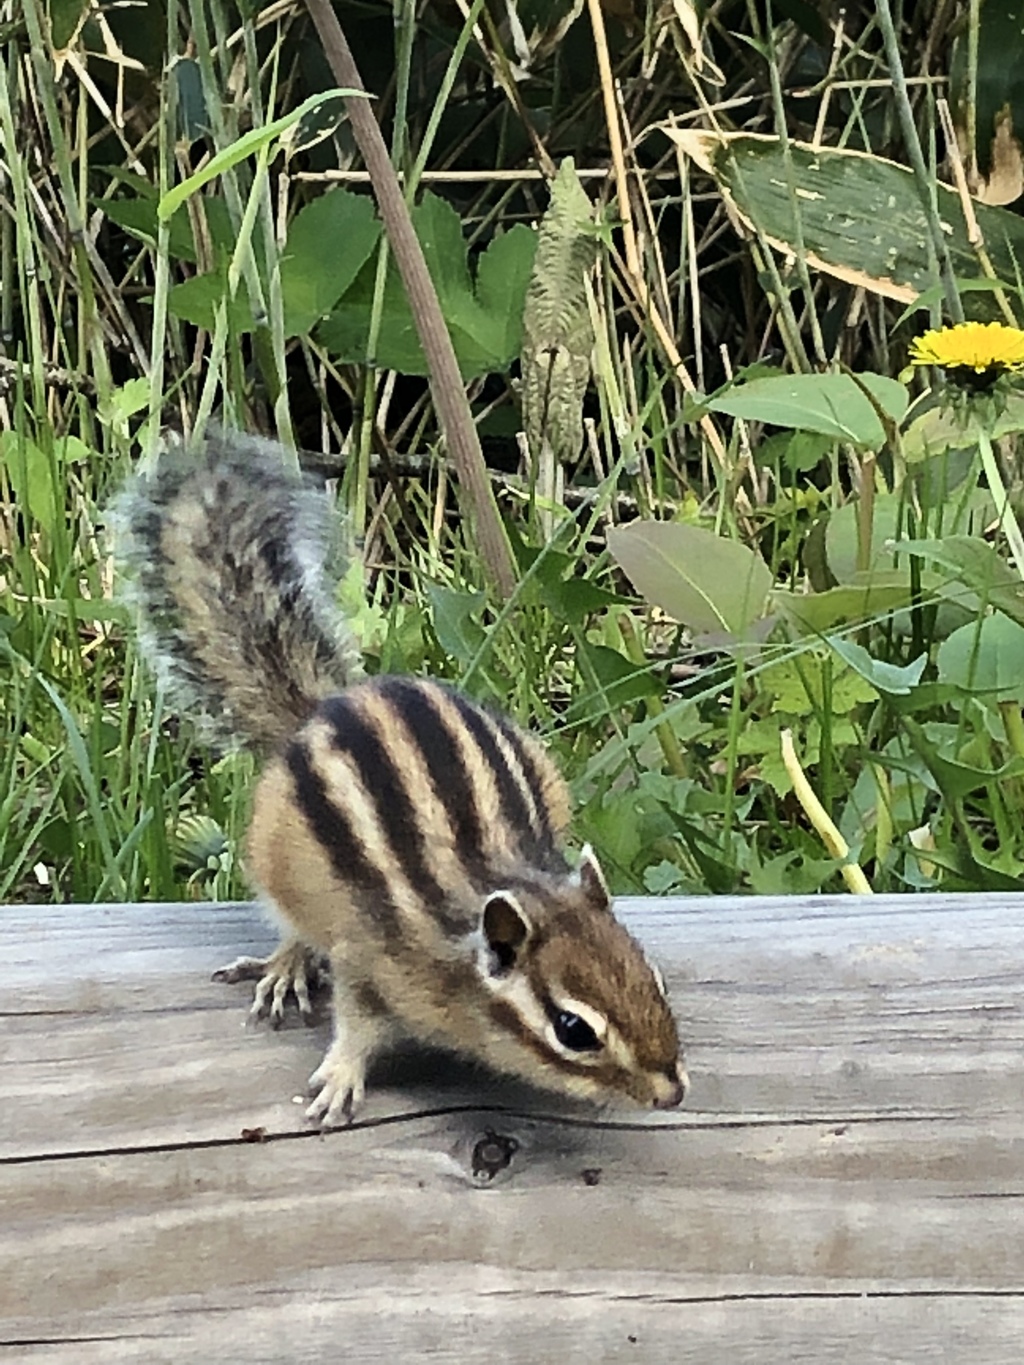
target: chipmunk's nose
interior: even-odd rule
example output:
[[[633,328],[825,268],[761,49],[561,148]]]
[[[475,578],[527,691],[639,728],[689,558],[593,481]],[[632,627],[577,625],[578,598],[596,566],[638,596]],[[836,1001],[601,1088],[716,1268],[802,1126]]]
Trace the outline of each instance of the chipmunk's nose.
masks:
[[[677,1107],[682,1104],[689,1089],[689,1077],[680,1062],[674,1071],[665,1074],[666,1088],[657,1095],[654,1101],[654,1107],[661,1109],[669,1109]]]

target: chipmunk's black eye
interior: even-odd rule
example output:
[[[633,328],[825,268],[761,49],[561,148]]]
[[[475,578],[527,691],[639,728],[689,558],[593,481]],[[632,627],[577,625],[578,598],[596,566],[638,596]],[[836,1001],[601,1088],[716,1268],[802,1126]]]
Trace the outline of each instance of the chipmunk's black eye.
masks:
[[[572,1051],[586,1051],[599,1049],[601,1044],[592,1027],[577,1014],[567,1011],[559,1011],[553,1014],[552,1021],[556,1037],[563,1046]]]

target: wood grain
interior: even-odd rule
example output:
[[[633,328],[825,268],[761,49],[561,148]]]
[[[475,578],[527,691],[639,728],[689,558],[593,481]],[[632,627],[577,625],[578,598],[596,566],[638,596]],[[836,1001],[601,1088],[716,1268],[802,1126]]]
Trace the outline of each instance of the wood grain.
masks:
[[[947,1361],[1019,1365],[1024,1323],[1024,896],[625,901],[619,911],[662,964],[687,1037],[693,1091],[685,1112],[647,1117],[574,1108],[435,1056],[409,1054],[382,1065],[361,1121],[345,1132],[309,1132],[297,1101],[326,1041],[326,1028],[245,1028],[248,990],[211,983],[211,970],[240,952],[262,951],[273,939],[252,906],[11,907],[0,912],[0,1359],[55,1362],[534,1361],[752,1362]]]

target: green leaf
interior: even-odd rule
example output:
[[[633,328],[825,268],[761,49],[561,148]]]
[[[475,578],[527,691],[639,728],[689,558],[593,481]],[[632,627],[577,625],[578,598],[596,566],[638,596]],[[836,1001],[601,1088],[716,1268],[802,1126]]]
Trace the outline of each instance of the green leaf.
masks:
[[[212,331],[215,325],[217,306],[223,298],[228,304],[229,332],[238,335],[254,330],[254,322],[245,287],[240,287],[232,300],[228,293],[228,266],[225,260],[213,271],[193,277],[176,285],[168,292],[168,308],[171,313],[195,325]]]
[[[772,594],[772,606],[801,631],[808,634],[821,635],[838,624],[854,624],[882,620],[893,612],[910,605],[913,598],[908,575],[894,572],[875,572],[865,576],[853,575],[850,583],[818,593],[800,594],[777,589]]]
[[[101,406],[101,419],[122,435],[128,431],[128,419],[148,406],[150,383],[145,376],[137,376],[110,392],[108,401]]]
[[[487,635],[476,616],[486,601],[484,592],[461,592],[436,584],[427,584],[427,596],[431,606],[433,628],[439,643],[447,655],[466,665],[475,658]]]
[[[524,224],[516,224],[492,241],[480,258],[477,269],[477,296],[482,309],[493,321],[493,344],[495,352],[501,359],[500,369],[505,370],[520,352],[523,327],[523,305],[537,249],[536,234]]]
[[[281,257],[281,283],[286,337],[307,334],[326,315],[352,283],[372,253],[381,232],[370,199],[339,189],[320,196],[299,211],[289,228],[286,246]],[[214,327],[216,307],[227,294],[229,252],[220,252],[217,268],[172,287],[169,296],[169,309],[177,316],[209,330]],[[254,322],[246,290],[241,286],[230,304],[229,325],[235,335],[253,331]],[[343,242],[344,250],[325,251],[324,242]],[[218,202],[211,198],[203,202],[209,207]],[[264,264],[257,258],[261,276]]]
[[[1021,892],[1024,888],[1022,881],[978,860],[973,854],[962,848],[950,849],[930,849],[918,851],[907,850],[922,862],[930,863],[954,874],[960,883],[949,888],[957,890],[1000,892]]]
[[[699,527],[670,522],[638,521],[608,531],[608,548],[640,595],[694,631],[739,635],[764,615],[767,597],[772,585],[772,574],[760,556],[746,546]]]
[[[696,864],[709,891],[715,895],[727,895],[735,892],[737,885],[737,869],[724,859],[721,842],[681,815],[673,808],[665,806],[665,810],[674,825],[689,854]]]
[[[995,700],[1024,700],[1024,626],[998,612],[975,622],[962,626],[941,643],[937,657],[937,669],[940,683],[952,684],[968,692],[988,694]]]
[[[445,201],[428,192],[411,212],[464,378],[506,370],[518,352],[524,296],[535,249],[534,235],[521,224],[491,243],[480,259],[475,291],[469,268],[467,249],[458,215]],[[369,324],[376,274],[374,262],[369,262],[319,329],[318,337],[338,359],[351,363],[371,363],[406,374],[427,376],[428,370],[402,283],[393,264],[389,262],[376,354],[367,356]]]
[[[927,663],[927,655],[923,654],[903,668],[874,658],[861,646],[851,640],[829,635],[827,642],[832,650],[850,667],[880,692],[897,695],[909,695],[920,681]]]
[[[997,770],[982,769],[950,759],[933,752],[928,759],[929,767],[946,796],[959,800],[972,792],[1006,780],[1024,775],[1024,759],[1015,758]]]
[[[913,554],[943,568],[957,580],[976,593],[983,603],[997,608],[1020,624],[1024,625],[1024,583],[992,546],[977,537],[952,535],[939,540],[911,540],[899,542],[899,553]]]
[[[828,567],[839,584],[865,582],[864,571],[858,571],[858,529],[861,506],[859,500],[854,499],[835,509],[829,517],[825,533]],[[909,572],[898,573],[893,564],[895,551],[887,542],[898,539],[906,509],[906,495],[884,492],[875,494],[872,511],[870,554],[865,570],[869,574],[876,571],[891,574],[891,581],[909,581]]]
[[[540,598],[558,619],[573,624],[582,624],[588,617],[613,605],[624,605],[628,599],[595,583],[590,579],[573,576],[568,578],[540,582]]]
[[[789,438],[782,456],[783,464],[793,473],[805,473],[814,470],[828,455],[831,449],[831,442],[829,438],[819,433],[797,430]]]
[[[601,714],[652,697],[661,697],[663,689],[660,677],[647,664],[639,665],[610,647],[585,642],[580,644],[580,651],[600,686]],[[585,695],[575,700],[566,713],[565,720],[569,725],[582,721],[592,721],[595,713],[595,696]]]
[[[156,247],[158,230],[157,211],[157,201],[154,193],[152,197],[142,194],[130,199],[102,199],[92,201],[100,207],[107,218],[152,249]],[[168,250],[172,259],[192,263],[196,261],[196,252],[193,240],[191,225],[187,214],[181,213],[172,217],[170,221]]]
[[[80,24],[90,8],[89,0],[48,0],[47,9],[50,21],[50,35],[54,51],[60,52],[68,48],[74,38]]]
[[[914,463],[943,453],[948,450],[976,449],[976,438],[962,414],[947,404],[937,403],[912,421],[902,435],[901,442],[903,453],[908,462]],[[985,426],[991,441],[1024,431],[1024,393],[1012,389],[1001,397],[999,408]]]
[[[847,374],[787,374],[758,379],[726,389],[719,396],[707,399],[705,405],[709,410],[751,421],[763,422],[848,441],[860,446],[878,448],[885,442],[885,431],[874,406],[855,381]],[[879,405],[895,422],[901,420],[908,405],[907,391],[900,383],[884,376],[864,374],[858,377],[871,391]]]
[[[928,225],[912,172],[899,164],[864,152],[811,146],[769,135],[694,132],[662,126],[663,131],[714,177],[733,214],[750,230],[763,236],[783,254],[804,256],[809,266],[887,298],[910,304],[937,282]],[[973,206],[996,276],[1016,288],[1020,261],[1024,260],[1024,220],[1012,212],[975,202]],[[938,211],[956,277],[977,275],[977,254],[970,242],[958,193],[945,183],[933,182]],[[1001,317],[992,295],[970,294],[971,314],[986,319]]]
[[[160,220],[166,220],[190,197],[206,184],[233,167],[297,124],[309,112],[329,100],[351,97],[367,97],[365,91],[335,88],[312,95],[293,110],[268,124],[254,128],[217,153],[198,171],[170,189],[159,201],[157,212]]]
[[[0,434],[0,464],[4,467],[17,501],[45,531],[52,532],[56,516],[53,474],[50,458],[40,447],[13,429]]]
[[[827,703],[832,717],[847,714],[858,705],[875,699],[876,691],[864,678],[850,667],[836,664],[830,653],[823,649],[807,649],[794,656],[785,656],[757,673],[757,687],[774,700],[773,711],[796,716],[808,716]]]
[[[353,282],[377,244],[381,229],[370,198],[341,189],[336,189],[319,196],[301,209],[289,227],[286,246],[281,259],[281,288],[284,307],[286,337],[306,335],[325,317]],[[335,249],[325,250],[325,242],[338,244]]]

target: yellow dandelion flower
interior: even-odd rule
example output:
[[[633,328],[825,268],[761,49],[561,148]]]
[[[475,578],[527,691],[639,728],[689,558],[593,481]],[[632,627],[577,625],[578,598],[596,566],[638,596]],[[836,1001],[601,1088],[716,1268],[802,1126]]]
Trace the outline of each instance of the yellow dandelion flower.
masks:
[[[952,381],[972,390],[986,389],[1003,375],[1024,370],[1024,331],[998,322],[967,322],[953,326],[929,331],[918,337],[910,344],[909,355],[912,366],[936,365],[941,367]]]

